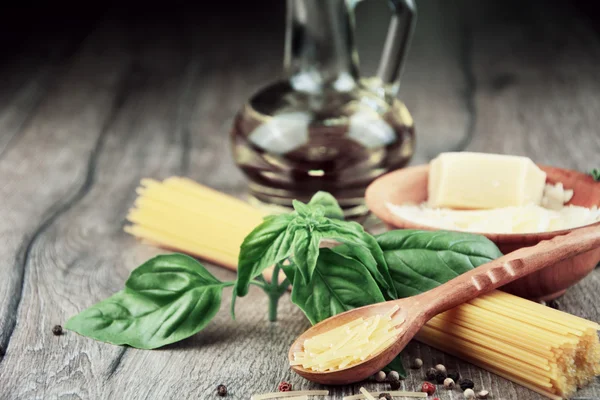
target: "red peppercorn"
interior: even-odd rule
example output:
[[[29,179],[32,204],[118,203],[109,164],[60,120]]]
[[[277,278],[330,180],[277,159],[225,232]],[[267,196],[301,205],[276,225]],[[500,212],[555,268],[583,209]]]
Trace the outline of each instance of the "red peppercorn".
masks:
[[[435,386],[431,383],[427,382],[425,382],[422,384],[421,391],[427,393],[427,395],[432,395],[434,394],[436,390]]]
[[[286,382],[281,382],[278,387],[278,391],[281,392],[288,392],[292,390],[292,386],[290,383]]]

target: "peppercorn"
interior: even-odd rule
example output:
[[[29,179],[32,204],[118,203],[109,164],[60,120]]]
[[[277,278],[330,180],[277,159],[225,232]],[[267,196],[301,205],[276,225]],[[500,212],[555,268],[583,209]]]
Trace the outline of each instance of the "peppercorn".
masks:
[[[401,386],[401,384],[399,380],[395,381],[391,381],[390,383],[390,386],[391,390],[396,391],[394,390],[399,390]]]
[[[429,368],[426,373],[425,376],[427,381],[435,381],[436,374],[438,371],[434,368]]]
[[[454,380],[454,382],[458,382],[460,378],[460,373],[459,375],[458,371],[449,371],[447,375],[448,377]]]
[[[444,372],[442,373],[447,374],[447,371],[445,366],[441,364],[437,364],[435,367],[436,370],[440,372]]]
[[[63,334],[63,330],[61,325],[56,325],[52,328],[52,332],[55,336],[59,336]]]
[[[393,381],[399,381],[400,377],[398,372],[396,371],[392,371],[388,373],[387,377],[390,382]]]
[[[425,382],[422,384],[421,391],[427,393],[429,396],[434,394],[436,389],[434,385],[428,382]]]
[[[393,400],[392,396],[388,393],[380,393],[378,398],[380,399]]]
[[[559,310],[560,308],[560,304],[555,300],[551,300],[547,302],[546,301],[546,306],[550,307],[551,308]]]
[[[386,373],[383,371],[379,371],[374,377],[377,382],[381,382],[385,381],[386,377]]]
[[[444,380],[447,378],[447,374],[444,372],[438,370],[435,375],[435,381],[439,384],[443,384]]]
[[[412,369],[420,369],[422,367],[423,363],[423,361],[419,358],[415,358],[412,363],[411,366]]]
[[[444,387],[447,389],[453,389],[455,386],[455,381],[451,378],[446,378],[443,382]]]
[[[227,387],[224,385],[221,384],[217,386],[217,394],[222,397],[227,396],[228,392]]]
[[[464,392],[464,398],[467,399],[473,399],[475,398],[475,394],[473,390],[471,388],[467,388]]]
[[[278,386],[278,391],[281,392],[288,392],[292,390],[292,386],[290,383],[283,381]]]
[[[464,391],[467,389],[473,389],[474,387],[474,383],[472,380],[468,379],[462,379],[459,384],[460,388]]]
[[[489,391],[485,390],[482,390],[477,393],[477,398],[482,399],[487,399],[489,394]]]

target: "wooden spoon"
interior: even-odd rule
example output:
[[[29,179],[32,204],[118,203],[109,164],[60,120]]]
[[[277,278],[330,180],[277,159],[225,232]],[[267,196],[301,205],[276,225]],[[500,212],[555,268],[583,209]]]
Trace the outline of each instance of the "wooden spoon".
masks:
[[[375,304],[351,310],[327,319],[313,326],[298,338],[291,347],[288,355],[290,362],[294,360],[293,353],[303,351],[303,341],[361,317],[366,318],[379,314],[384,314],[396,305],[400,307],[393,316],[394,320],[405,321],[398,325],[403,330],[390,346],[360,363],[344,369],[325,372],[317,372],[297,366],[291,366],[294,371],[308,380],[324,384],[338,385],[359,382],[381,370],[395,358],[426,322],[436,315],[547,266],[587,251],[600,247],[600,226],[591,226],[541,242],[534,246],[520,249],[463,274],[446,283],[424,293],[408,298]]]

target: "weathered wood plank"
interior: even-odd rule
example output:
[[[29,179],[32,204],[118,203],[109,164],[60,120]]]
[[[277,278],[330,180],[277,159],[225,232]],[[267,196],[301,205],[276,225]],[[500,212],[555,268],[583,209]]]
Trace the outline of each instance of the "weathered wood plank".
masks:
[[[54,79],[58,74],[60,64],[62,60],[72,54],[78,47],[81,37],[73,38],[65,37],[51,38],[38,46],[33,46],[33,49],[27,49],[10,58],[0,69],[0,86],[2,90],[0,94],[0,158],[5,151],[12,139],[16,137],[38,105]],[[51,49],[48,55],[40,49],[46,47]]]
[[[235,114],[241,109],[247,99],[263,86],[279,79],[283,71],[284,25],[284,15],[285,4],[280,2],[271,2],[272,9],[266,14],[259,9],[246,10],[232,21],[229,11],[222,11],[207,22],[203,23],[203,32],[220,32],[224,23],[236,28],[220,37],[219,47],[211,45],[213,34],[198,35],[198,22],[193,16],[186,19],[188,34],[195,38],[192,45],[200,61],[199,84],[201,89],[193,94],[191,117],[186,128],[190,133],[190,145],[189,164],[185,171],[191,178],[217,189],[242,195],[246,189],[246,181],[231,157],[229,136]],[[254,26],[264,26],[268,24],[269,29],[255,30]]]
[[[23,295],[17,316],[19,322],[11,338],[0,372],[2,384],[10,398],[55,398],[61,396],[76,398],[103,398],[106,389],[115,389],[123,393],[122,385],[104,385],[118,368],[125,349],[100,343],[72,334],[58,338],[52,337],[51,328],[92,303],[112,293],[121,287],[131,268],[148,257],[148,249],[140,251],[130,246],[135,242],[121,231],[123,219],[135,195],[134,189],[142,176],[166,176],[179,173],[184,142],[176,137],[182,96],[195,72],[186,73],[190,52],[182,42],[176,28],[149,23],[128,28],[132,36],[121,30],[115,37],[103,38],[111,48],[122,41],[124,46],[133,45],[135,58],[131,60],[131,51],[114,54],[108,53],[105,61],[117,66],[116,71],[131,66],[114,111],[109,117],[92,154],[81,152],[87,158],[74,193],[67,206],[61,208],[32,241],[24,263],[26,268]],[[102,65],[98,70],[87,69],[91,81],[101,80],[111,94],[119,93],[102,71],[114,69]],[[73,128],[94,132],[84,121],[72,121]],[[61,115],[63,125],[71,120],[68,116]],[[146,35],[147,30],[159,32],[152,36]]]
[[[0,64],[0,122],[0,158],[12,139],[17,136],[58,76],[64,59],[73,56],[86,36],[93,30],[95,22],[101,16],[93,7],[86,24],[85,19],[86,13],[81,13],[76,21],[72,19],[67,22],[52,21],[52,17],[62,12],[56,6],[49,9],[41,6],[36,9],[40,14],[32,15],[28,10],[6,7],[0,15],[0,44],[3,54]],[[28,24],[15,24],[14,21],[24,21]],[[57,30],[55,25],[60,25],[61,29]]]
[[[27,332],[34,327],[46,327],[55,321],[44,321],[44,317],[32,319],[25,301],[37,298],[43,284],[31,286],[26,281],[35,275],[35,270],[29,270],[30,263],[40,262],[40,266],[45,266],[47,260],[36,258],[35,247],[56,218],[85,192],[91,184],[87,178],[87,168],[102,142],[104,125],[116,106],[116,95],[128,66],[129,58],[120,45],[98,58],[99,46],[115,32],[109,27],[105,31],[92,37],[87,45],[74,58],[59,69],[57,83],[39,106],[35,115],[21,131],[12,146],[8,148],[0,162],[0,174],[3,178],[3,184],[0,190],[4,214],[0,235],[4,242],[0,252],[3,262],[0,269],[3,278],[0,283],[0,348],[3,358],[0,364],[0,378],[8,383],[10,374],[17,371],[17,365],[11,365],[11,361],[23,354],[25,350],[11,343],[22,332]],[[22,390],[35,385],[37,380],[31,379],[28,384],[20,385],[14,382],[12,388]],[[2,384],[3,394],[9,398],[9,384]],[[33,376],[29,373],[21,376],[26,379]],[[27,342],[26,333],[22,340]]]

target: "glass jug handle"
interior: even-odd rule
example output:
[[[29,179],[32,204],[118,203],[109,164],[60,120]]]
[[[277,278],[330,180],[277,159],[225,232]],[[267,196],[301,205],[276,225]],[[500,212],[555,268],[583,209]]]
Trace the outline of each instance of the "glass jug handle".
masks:
[[[401,74],[416,22],[417,12],[416,6],[414,0],[386,0],[390,3],[393,13],[388,30],[376,76],[377,86],[371,79],[368,85],[374,90],[378,92],[383,89],[386,93],[395,97],[399,89]],[[355,6],[361,0],[352,2]]]

